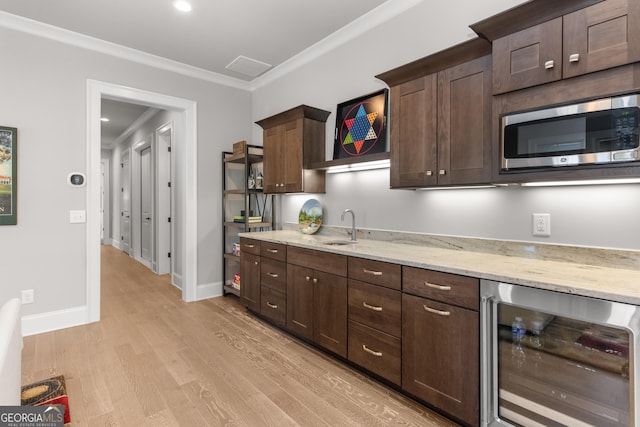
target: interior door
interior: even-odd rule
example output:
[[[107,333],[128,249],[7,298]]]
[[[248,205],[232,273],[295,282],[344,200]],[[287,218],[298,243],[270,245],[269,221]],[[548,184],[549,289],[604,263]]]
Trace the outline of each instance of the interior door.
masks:
[[[121,209],[120,228],[121,239],[120,244],[121,250],[128,254],[130,253],[131,235],[131,225],[130,221],[131,215],[131,178],[130,153],[128,150],[122,154],[121,159],[120,183],[121,183],[120,205]]]
[[[152,164],[151,147],[147,147],[140,152],[140,184],[141,206],[140,226],[141,238],[141,250],[140,257],[150,265],[152,257],[152,178]]]

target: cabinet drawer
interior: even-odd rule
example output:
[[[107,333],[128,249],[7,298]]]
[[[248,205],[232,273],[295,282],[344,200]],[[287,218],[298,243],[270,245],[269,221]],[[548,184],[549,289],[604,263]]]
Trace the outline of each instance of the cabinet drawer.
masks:
[[[349,257],[348,264],[348,278],[354,279],[394,289],[401,290],[401,266],[397,264],[393,264],[385,262],[359,258]]]
[[[284,327],[286,322],[286,293],[278,291],[262,285],[261,290],[261,300],[260,313],[277,325]]]
[[[289,247],[287,250],[287,262],[293,264],[340,276],[347,277],[347,256],[327,252],[295,247]]]
[[[403,269],[403,292],[425,297],[435,300],[475,310],[479,310],[479,279],[470,277],[404,266]]]
[[[400,339],[352,321],[349,321],[349,330],[348,359],[362,367],[398,385],[401,383],[401,344]]]
[[[261,264],[261,285],[282,292],[286,292],[286,263],[279,261],[263,257]]]
[[[260,255],[260,251],[261,243],[259,240],[245,238],[241,238],[240,240],[241,248],[241,253],[244,252],[253,254],[258,255]]]
[[[277,243],[267,242],[262,241],[260,247],[260,252],[261,256],[281,261],[286,261],[286,245]]]
[[[401,292],[379,286],[369,284],[355,280],[349,278],[348,285],[348,305],[349,319],[355,321],[397,337],[401,335]]]

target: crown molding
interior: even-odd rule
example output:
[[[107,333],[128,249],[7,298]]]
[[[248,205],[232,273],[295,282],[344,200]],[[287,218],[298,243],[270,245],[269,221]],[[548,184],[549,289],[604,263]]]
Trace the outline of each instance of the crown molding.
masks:
[[[0,26],[5,28],[30,34],[123,59],[205,81],[248,91],[253,91],[274,81],[351,40],[423,2],[425,0],[389,0],[369,12],[287,60],[252,81],[246,81],[227,76],[120,45],[5,12],[0,10]]]
[[[111,149],[115,148],[124,141],[140,127],[159,112],[162,110],[156,108],[150,107],[139,117],[119,136],[109,144],[103,144],[101,148]]]
[[[310,62],[353,39],[382,24],[423,2],[425,0],[388,0],[379,6],[299,53],[273,68],[273,69],[255,79],[250,82],[251,91],[255,90],[267,85],[300,67]]]
[[[244,90],[250,90],[249,82],[216,73],[134,49],[78,33],[30,19],[0,11],[0,27],[34,35],[66,44],[94,51],[115,57],[194,78],[222,85]]]

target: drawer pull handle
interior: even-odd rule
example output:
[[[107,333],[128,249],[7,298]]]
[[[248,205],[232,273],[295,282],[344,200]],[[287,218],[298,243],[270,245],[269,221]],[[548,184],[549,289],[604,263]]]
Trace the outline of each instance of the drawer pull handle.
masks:
[[[276,249],[267,249],[268,252],[276,254],[274,253],[278,253],[278,250]]]
[[[253,248],[256,246],[252,244],[245,244],[244,246],[248,248]]]
[[[365,345],[363,344],[362,346],[363,350],[377,357],[382,357],[383,355],[383,353],[381,352],[374,351],[370,349]]]
[[[367,270],[369,269],[363,268],[363,272],[367,274],[370,274],[376,276],[382,276],[383,274],[383,272],[379,271]]]
[[[273,309],[277,309],[279,307],[275,304],[273,304],[267,301],[267,306]]]
[[[544,63],[544,68],[546,69],[550,69],[554,68],[554,64],[555,65],[553,60],[549,60]]]
[[[384,309],[382,307],[378,306],[374,306],[370,305],[365,302],[363,302],[363,306],[366,308],[370,309],[374,311],[380,312]]]
[[[429,307],[425,305],[423,305],[424,309],[429,312],[435,314],[442,316],[450,316],[450,311],[446,311],[434,309]]]
[[[273,278],[278,278],[278,274],[274,273],[267,272],[267,276],[268,275]]]
[[[569,56],[569,62],[579,62],[579,55],[578,53],[574,53]]]
[[[427,282],[424,282],[424,285],[430,288],[431,288],[444,291],[449,291],[451,290],[451,286],[445,285],[439,285]]]

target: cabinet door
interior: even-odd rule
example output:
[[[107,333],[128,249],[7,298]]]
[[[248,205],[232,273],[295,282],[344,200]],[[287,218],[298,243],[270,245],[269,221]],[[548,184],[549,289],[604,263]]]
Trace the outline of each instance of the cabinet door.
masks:
[[[479,425],[479,319],[478,312],[436,302],[431,300],[404,294],[403,299],[402,354],[402,388],[432,405],[473,426]]]
[[[327,273],[315,271],[314,296],[314,341],[319,345],[343,357],[347,357],[347,282],[347,278]]]
[[[437,184],[436,168],[437,130],[436,116],[437,94],[437,74],[433,74],[395,86],[391,90],[391,103],[390,158],[391,162],[390,177],[391,187],[419,187]]]
[[[640,3],[636,0],[608,0],[564,16],[564,41],[563,76],[566,78],[638,61],[640,60]]]
[[[303,123],[302,119],[298,119],[283,125],[283,153],[281,167],[283,170],[283,178],[284,192],[298,192],[303,191],[303,177],[302,173],[303,167]]]
[[[314,290],[313,282],[314,276],[314,271],[310,269],[295,265],[287,264],[287,307],[286,324],[288,329],[293,333],[309,340],[313,340],[314,324],[313,326],[314,314],[314,300],[313,302]]]
[[[498,94],[562,79],[562,18],[557,18],[550,21],[528,28],[493,41],[493,93]]]
[[[260,312],[260,257],[256,255],[244,252],[241,252],[241,285],[240,287],[241,299],[243,303],[247,308],[256,312]]]
[[[445,70],[438,75],[438,184],[476,184],[489,182],[491,178],[492,155],[491,144],[492,106],[491,75],[492,57],[488,55]]]
[[[263,166],[263,187],[265,193],[279,193],[284,191],[284,170],[282,165],[284,157],[284,146],[283,142],[284,132],[284,125],[280,125],[265,130],[263,134],[263,147],[264,151]]]

